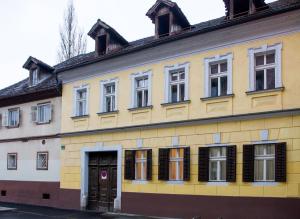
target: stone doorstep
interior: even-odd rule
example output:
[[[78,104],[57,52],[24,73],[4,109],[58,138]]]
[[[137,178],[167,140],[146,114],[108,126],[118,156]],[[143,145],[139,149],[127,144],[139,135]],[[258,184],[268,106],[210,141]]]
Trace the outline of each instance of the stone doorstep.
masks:
[[[11,208],[3,207],[0,206],[0,212],[9,211],[17,210],[15,208]]]

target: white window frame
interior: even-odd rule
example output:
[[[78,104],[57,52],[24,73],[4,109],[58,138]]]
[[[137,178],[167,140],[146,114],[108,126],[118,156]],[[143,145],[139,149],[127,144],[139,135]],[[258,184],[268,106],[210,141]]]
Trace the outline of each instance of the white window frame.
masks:
[[[227,157],[227,155],[223,156],[221,156],[221,151],[224,147],[226,151],[226,146],[221,146],[219,147],[210,147],[209,150],[219,148],[217,149],[221,149],[218,152],[218,156],[214,157],[211,157],[209,151],[209,182],[226,182],[226,170],[225,173],[225,179],[223,180],[221,180],[221,161],[225,161],[225,164],[228,164],[226,163]],[[212,180],[211,177],[211,161],[217,162],[217,178],[216,180]]]
[[[257,156],[254,151],[254,163],[256,159],[257,160],[262,160],[264,161],[263,172],[263,179],[261,180],[256,180],[255,177],[256,176],[255,171],[255,167],[254,170],[254,181],[257,182],[275,182],[275,164],[276,166],[275,159],[275,144],[261,144],[259,145],[254,145],[254,147],[260,147],[264,147],[264,153],[263,155],[259,155]],[[267,160],[274,160],[274,179],[272,180],[268,180],[266,179],[267,173]],[[269,156],[266,152],[267,148],[266,146],[273,146],[274,148],[274,154],[270,155]],[[255,148],[254,149],[255,152]]]
[[[38,84],[39,82],[39,73],[38,69],[34,69],[31,74],[32,74],[31,82],[31,86],[34,86]]]
[[[172,171],[169,171],[169,181],[182,181],[183,179],[184,178],[180,179],[179,176],[180,178],[180,163],[181,161],[184,166],[184,155],[183,157],[180,157],[180,149],[185,150],[182,148],[172,148],[169,150],[176,150],[176,156],[175,158],[171,158],[170,156],[169,161],[169,166],[171,162],[176,162],[176,179],[170,179],[170,172]],[[183,176],[184,174],[184,167],[183,168]],[[170,153],[171,155],[171,152]]]
[[[218,55],[213,57],[209,57],[204,59],[204,68],[205,66],[204,72],[205,70],[204,90],[205,98],[207,98],[211,97],[211,83],[210,68],[211,64],[215,64],[225,62],[227,62],[227,95],[229,95],[233,94],[232,78],[233,70],[233,54],[231,53],[227,53],[229,54],[222,55]],[[219,85],[220,87],[220,82]],[[220,88],[219,91],[220,93]]]
[[[109,85],[110,84],[115,84],[115,94],[114,92],[115,98],[115,106],[112,112],[113,112],[117,111],[118,107],[118,79],[116,78],[113,79],[105,80],[100,81],[100,113],[106,113],[106,105],[105,90],[105,86]]]
[[[38,170],[48,170],[49,160],[49,152],[37,152],[36,168]],[[39,164],[39,155],[46,155],[46,167],[40,167]]]
[[[138,150],[135,152],[141,151],[145,152],[146,156],[146,157],[143,156],[144,154],[143,152],[142,155],[142,157],[138,159],[136,157],[135,162],[135,180],[146,181],[147,179],[147,170],[146,173],[143,172],[145,164],[147,168],[147,152],[146,150]],[[140,163],[141,163],[141,179],[137,179],[137,164]]]
[[[32,113],[36,114],[34,115],[33,116],[33,122],[40,124],[50,123],[52,119],[52,107],[51,103],[43,103],[41,104],[37,104],[39,105],[35,106],[32,108],[33,112]],[[47,113],[44,115],[44,120],[41,120],[40,117],[40,112],[42,107],[45,107],[45,111],[43,112]]]
[[[20,108],[14,108],[12,109],[8,109],[7,114],[7,127],[18,127],[20,124]],[[14,112],[12,111],[17,112],[16,117],[17,117],[16,120],[16,124],[12,124],[11,116],[10,112]]]
[[[280,88],[283,86],[282,83],[282,43],[279,43],[274,45],[268,46],[270,45],[264,45],[258,48],[252,48],[248,49],[249,63],[249,91],[256,91],[255,83],[256,79],[255,77],[256,73],[255,72],[256,68],[255,63],[255,58],[257,54],[264,54],[273,51],[275,51],[275,90],[276,88]]]
[[[152,104],[152,72],[151,70],[147,70],[149,71],[135,73],[131,74],[131,103],[130,108],[136,108],[137,106],[137,90],[136,83],[138,79],[147,78],[148,78],[148,88],[147,86],[148,92],[148,105],[146,106],[151,106]]]
[[[7,170],[17,170],[18,155],[17,153],[8,153],[7,156]],[[15,162],[15,166],[10,166],[10,162],[11,163],[9,159],[12,157],[14,157]]]
[[[189,62],[185,62],[187,63],[172,65],[174,66],[165,66],[165,84],[164,88],[165,92],[165,103],[172,103],[171,97],[170,82],[170,74],[174,71],[181,69],[184,69],[185,73],[185,82],[184,80],[185,88],[185,92],[184,101],[190,100],[189,99],[189,74],[190,64]]]
[[[74,87],[73,90],[73,117],[84,116],[90,115],[89,114],[89,86],[87,85],[82,85],[80,86]],[[86,89],[86,106],[85,113],[86,111],[85,115],[79,115],[79,113],[77,107],[77,92],[81,90],[83,90]]]

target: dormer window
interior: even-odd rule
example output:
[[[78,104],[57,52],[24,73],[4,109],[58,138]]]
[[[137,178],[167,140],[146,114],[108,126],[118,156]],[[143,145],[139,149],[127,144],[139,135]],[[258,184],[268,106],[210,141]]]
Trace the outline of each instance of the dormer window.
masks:
[[[88,35],[95,40],[95,52],[96,56],[101,56],[107,54],[107,53],[120,50],[124,46],[128,45],[128,42],[114,29],[99,19],[93,26],[89,32]]]
[[[100,35],[102,36],[98,36],[97,39],[97,54],[100,55],[106,54],[107,48],[107,35]]]
[[[148,11],[146,15],[150,18],[155,25],[155,36],[156,38],[160,38],[175,34],[186,30],[190,28],[190,24],[186,17],[183,13],[179,6],[176,3],[169,0],[157,0],[157,1]]]
[[[31,79],[31,85],[34,86],[38,84],[39,82],[39,80],[38,69],[34,69],[32,72]]]
[[[264,0],[224,0],[227,11],[227,16],[229,19],[233,19],[239,17],[255,13],[256,11],[260,11],[268,8],[268,6],[265,2]]]
[[[158,17],[158,34],[160,38],[165,36],[169,36],[170,32],[170,14],[164,14],[166,15],[162,15]]]

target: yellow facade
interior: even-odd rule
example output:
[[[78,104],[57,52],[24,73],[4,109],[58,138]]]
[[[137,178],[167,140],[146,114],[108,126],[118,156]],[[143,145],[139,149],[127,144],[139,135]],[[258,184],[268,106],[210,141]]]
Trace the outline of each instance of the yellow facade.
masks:
[[[245,42],[218,49],[146,65],[83,80],[65,84],[63,88],[62,103],[62,133],[69,133],[83,131],[174,121],[217,117],[271,111],[293,109],[300,108],[300,88],[298,84],[300,80],[299,68],[300,58],[297,54],[300,50],[300,33],[291,33],[285,35]],[[197,195],[231,196],[280,197],[300,197],[300,116],[284,116],[279,117],[260,119],[243,120],[191,126],[183,126],[164,128],[154,128],[137,131],[129,131],[125,129],[121,131],[98,134],[82,135],[75,137],[63,137],[62,142],[66,149],[61,154],[61,188],[68,189],[80,189],[81,156],[80,152],[83,147],[92,147],[101,141],[105,146],[120,145],[125,149],[137,149],[137,139],[143,139],[143,148],[153,148],[153,180],[145,183],[138,183],[124,180],[122,175],[122,192],[131,192]],[[269,184],[249,183],[242,182],[242,148],[244,144],[260,141],[260,134],[262,130],[269,130],[269,139],[287,143],[287,183],[273,183]],[[282,42],[282,79],[285,89],[282,91],[266,92],[255,94],[247,95],[249,79],[248,49]],[[221,143],[237,145],[237,183],[204,183],[198,182],[198,148],[214,143],[213,138],[214,133],[221,133]],[[233,97],[202,101],[200,98],[204,97],[204,58],[223,54],[233,53]],[[191,147],[191,180],[180,184],[158,181],[158,148],[170,147],[173,136],[179,136],[179,145]],[[190,62],[189,81],[190,102],[177,105],[161,106],[164,101],[164,66]],[[131,86],[130,74],[152,70],[152,109],[129,111]],[[118,114],[98,115],[100,98],[100,80],[119,78],[118,101]],[[85,118],[72,119],[73,88],[81,85],[89,85],[89,117]]]

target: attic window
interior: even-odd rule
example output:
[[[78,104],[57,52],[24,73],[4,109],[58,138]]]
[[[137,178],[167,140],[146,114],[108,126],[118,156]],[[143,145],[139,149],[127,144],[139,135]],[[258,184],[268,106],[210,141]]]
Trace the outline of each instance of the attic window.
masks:
[[[31,85],[34,86],[38,84],[39,80],[38,69],[34,69],[31,74]]]
[[[158,17],[158,36],[161,37],[169,36],[170,32],[170,15],[168,14],[164,14],[166,15],[162,15]]]
[[[245,3],[241,4],[240,2],[236,1],[234,1],[234,17],[237,17],[249,14],[250,7],[250,3],[249,1],[245,1]]]
[[[98,39],[98,44],[97,49],[98,55],[102,55],[106,53],[107,47],[107,35],[101,35],[103,36],[99,36]]]

